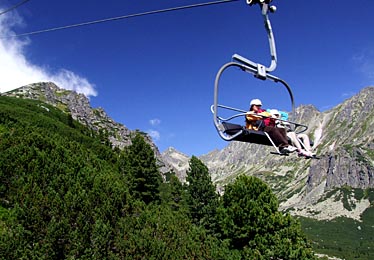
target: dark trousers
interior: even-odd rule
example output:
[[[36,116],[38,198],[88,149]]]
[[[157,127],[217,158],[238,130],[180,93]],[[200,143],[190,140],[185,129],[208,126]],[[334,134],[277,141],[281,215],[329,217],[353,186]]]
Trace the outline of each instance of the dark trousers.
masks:
[[[277,146],[281,148],[286,147],[289,145],[286,131],[284,128],[279,128],[268,126],[264,126],[266,127],[262,130],[267,133],[268,133],[271,138],[275,144]]]

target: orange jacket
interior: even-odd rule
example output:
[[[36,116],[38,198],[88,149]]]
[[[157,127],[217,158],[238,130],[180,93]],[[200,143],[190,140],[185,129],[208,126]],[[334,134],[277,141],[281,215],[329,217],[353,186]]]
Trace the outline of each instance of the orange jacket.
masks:
[[[268,118],[272,115],[270,113],[264,110],[259,110],[259,113],[255,113],[254,111],[249,111],[246,115],[246,128],[249,129],[258,131],[261,125],[262,126],[268,126],[270,123],[270,118]]]

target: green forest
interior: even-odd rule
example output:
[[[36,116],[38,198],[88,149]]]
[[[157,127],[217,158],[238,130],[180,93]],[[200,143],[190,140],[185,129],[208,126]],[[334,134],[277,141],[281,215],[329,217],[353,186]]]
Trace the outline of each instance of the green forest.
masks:
[[[258,178],[242,175],[225,187],[225,193],[221,196],[216,193],[216,188],[211,181],[208,168],[194,155],[190,160],[186,183],[182,184],[173,172],[163,175],[159,172],[154,154],[149,144],[145,141],[141,132],[134,132],[131,145],[122,150],[112,148],[104,132],[97,133],[78,123],[70,115],[39,101],[0,96],[0,259],[216,259],[316,259],[309,243],[302,231],[299,221],[289,215],[278,210],[279,202],[269,187]]]

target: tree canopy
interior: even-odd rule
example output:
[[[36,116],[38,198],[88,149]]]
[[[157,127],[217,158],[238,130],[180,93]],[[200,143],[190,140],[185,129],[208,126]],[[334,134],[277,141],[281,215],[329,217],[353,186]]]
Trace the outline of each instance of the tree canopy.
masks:
[[[234,183],[226,186],[224,195],[222,197],[222,205],[219,211],[220,225],[223,238],[227,239],[230,243],[231,247],[241,251],[245,259],[315,259],[310,246],[302,233],[299,223],[288,214],[284,214],[278,210],[278,200],[267,185],[258,178],[243,175],[238,177]]]
[[[190,214],[193,221],[196,224],[204,226],[208,230],[214,230],[216,223],[216,212],[218,205],[218,195],[216,192],[216,188],[213,184],[211,180],[208,168],[196,157],[192,156],[190,163],[190,167],[187,172],[187,176],[186,180],[188,184],[186,188],[188,196],[188,203],[190,210]]]
[[[129,175],[129,185],[131,193],[134,197],[143,201],[147,204],[151,202],[159,201],[159,189],[162,182],[161,174],[158,170],[154,153],[149,144],[147,144],[140,133],[136,133],[134,137],[131,140],[133,144],[128,147],[126,147],[121,158],[122,159],[124,167],[123,171]]]

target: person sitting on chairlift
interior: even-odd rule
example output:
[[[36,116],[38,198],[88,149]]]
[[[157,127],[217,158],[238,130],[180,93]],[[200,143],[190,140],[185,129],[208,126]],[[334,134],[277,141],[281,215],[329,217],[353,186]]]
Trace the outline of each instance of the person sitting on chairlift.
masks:
[[[262,131],[266,132],[270,137],[278,148],[280,153],[291,153],[297,150],[297,148],[293,146],[289,145],[285,129],[275,127],[275,122],[274,118],[271,118],[271,114],[262,109],[261,110],[262,104],[261,100],[257,99],[253,99],[250,103],[250,110],[246,114],[246,128],[251,130]]]
[[[288,118],[284,118],[281,117],[281,112],[276,109],[270,109],[269,111],[272,117],[276,118],[275,125],[279,128],[283,128],[287,131],[287,135],[290,139],[292,144],[293,145],[297,148],[298,154],[299,156],[303,156],[308,158],[310,157],[314,157],[316,154],[312,152],[312,150],[310,144],[310,140],[307,134],[301,133],[297,134],[291,129],[290,125],[287,121]],[[287,114],[287,117],[288,117],[288,113],[282,112],[282,114]]]

